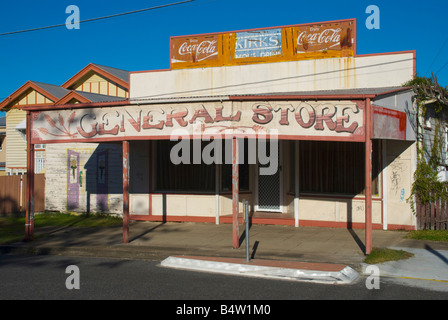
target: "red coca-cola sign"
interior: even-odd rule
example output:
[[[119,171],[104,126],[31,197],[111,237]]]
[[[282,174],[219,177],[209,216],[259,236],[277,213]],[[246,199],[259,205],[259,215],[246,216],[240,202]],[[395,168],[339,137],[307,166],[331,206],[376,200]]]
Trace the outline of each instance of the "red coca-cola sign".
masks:
[[[321,52],[331,50],[341,50],[344,48],[350,48],[353,44],[353,28],[350,22],[342,22],[340,23],[336,23],[312,25],[300,26],[296,28],[296,39],[297,51],[298,53],[317,52]]]
[[[171,63],[188,62],[197,62],[216,59],[218,56],[218,36],[213,35],[211,36],[185,37],[179,38],[175,38],[171,39]]]

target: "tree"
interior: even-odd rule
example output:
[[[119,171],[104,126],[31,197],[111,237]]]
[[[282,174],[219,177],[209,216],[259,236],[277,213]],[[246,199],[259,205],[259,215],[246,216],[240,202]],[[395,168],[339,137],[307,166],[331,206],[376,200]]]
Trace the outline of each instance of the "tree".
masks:
[[[414,181],[412,186],[411,195],[408,202],[413,195],[423,204],[439,199],[445,200],[448,198],[446,184],[438,180],[438,167],[442,164],[443,140],[442,136],[444,125],[446,121],[448,113],[448,91],[446,87],[440,86],[435,75],[431,78],[421,77],[416,77],[412,80],[404,84],[403,86],[412,87],[415,94],[417,110],[416,115],[418,119],[426,119],[430,116],[434,122],[433,134],[430,145],[425,143],[425,131],[423,126],[417,120],[417,167],[414,176]],[[413,207],[413,201],[411,203]]]

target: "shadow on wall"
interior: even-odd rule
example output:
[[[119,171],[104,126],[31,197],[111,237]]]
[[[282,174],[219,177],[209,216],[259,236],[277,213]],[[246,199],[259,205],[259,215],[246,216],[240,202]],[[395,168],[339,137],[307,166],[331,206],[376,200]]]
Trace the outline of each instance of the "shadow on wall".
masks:
[[[122,156],[122,150],[121,143],[100,143],[91,155],[83,167],[80,167],[79,177],[75,184],[75,188],[81,189],[85,186],[86,207],[85,209],[86,213],[95,212],[107,213],[121,210],[121,203],[118,199],[123,193]],[[76,199],[76,192],[70,193],[69,187],[71,183],[67,181],[68,186],[67,191],[67,209],[71,208],[75,209],[79,208],[79,198],[80,194],[78,192],[78,199]],[[117,194],[117,199],[112,199],[111,195]],[[96,203],[91,203],[93,199]],[[85,172],[81,172],[83,168]],[[71,161],[68,158],[68,163]]]

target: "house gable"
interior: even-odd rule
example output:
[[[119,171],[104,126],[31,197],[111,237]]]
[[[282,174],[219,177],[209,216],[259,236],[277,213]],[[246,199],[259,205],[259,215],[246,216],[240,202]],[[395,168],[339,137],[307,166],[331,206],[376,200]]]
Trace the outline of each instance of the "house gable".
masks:
[[[36,83],[31,81],[28,81],[7,98],[0,103],[0,109],[4,109],[6,111],[12,108],[19,108],[23,106],[36,105],[46,105],[51,104],[58,100],[58,97],[52,93],[49,92]]]
[[[69,93],[54,103],[57,105],[68,104],[85,103],[89,103],[92,101],[84,97],[80,94],[76,92],[72,91],[69,92]]]
[[[93,64],[89,64],[74,76],[62,85],[65,89],[80,91],[124,98],[128,98],[129,86],[127,76],[128,72],[126,71],[109,67],[104,67]]]

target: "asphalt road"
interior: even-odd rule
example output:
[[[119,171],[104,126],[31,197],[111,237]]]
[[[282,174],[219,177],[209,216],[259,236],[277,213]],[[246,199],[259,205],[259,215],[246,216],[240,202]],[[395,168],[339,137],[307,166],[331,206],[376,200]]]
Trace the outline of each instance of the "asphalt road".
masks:
[[[251,278],[171,269],[161,267],[158,261],[128,260],[42,255],[0,255],[0,300],[116,300],[171,300],[167,312],[173,312],[186,301],[192,302],[209,300],[230,302],[236,300],[241,302],[256,301],[260,303],[272,303],[270,313],[275,311],[275,301],[282,301],[282,309],[294,306],[294,300],[386,300],[390,299],[409,300],[421,299],[436,300],[448,300],[448,293],[427,290],[395,283],[387,279],[380,279],[380,289],[366,289],[366,278],[361,277],[355,283],[348,285],[329,285],[292,281]],[[67,272],[67,266],[76,266],[79,271],[79,289],[67,289],[66,282],[70,286],[76,284],[75,278],[76,272]]]

